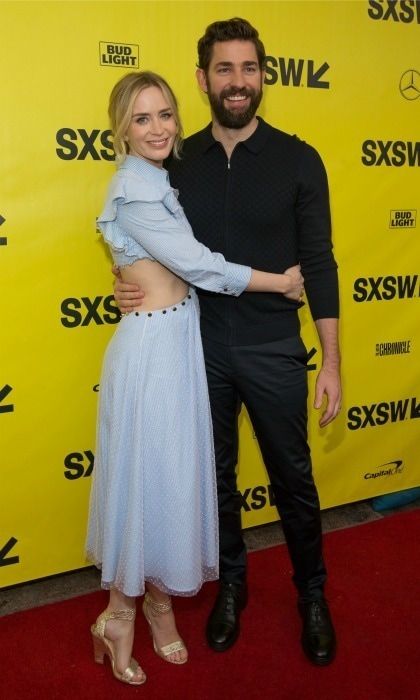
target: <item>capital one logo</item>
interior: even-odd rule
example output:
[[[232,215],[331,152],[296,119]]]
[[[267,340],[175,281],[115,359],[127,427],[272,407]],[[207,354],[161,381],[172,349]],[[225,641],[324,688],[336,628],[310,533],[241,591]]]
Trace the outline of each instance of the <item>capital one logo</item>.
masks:
[[[88,130],[80,128],[63,127],[56,132],[56,139],[57,145],[61,147],[56,149],[56,153],[59,158],[63,160],[84,160],[90,158],[94,160],[99,160],[103,159],[109,161],[115,160],[115,155],[113,149],[111,130],[108,129],[103,131],[99,129]]]
[[[402,460],[395,460],[379,466],[375,472],[369,472],[364,475],[364,479],[375,479],[380,477],[397,475],[402,473],[404,469],[404,465]]]
[[[402,96],[407,100],[412,101],[417,99],[420,95],[420,74],[417,70],[411,69],[404,72],[401,77],[399,85],[399,89]]]

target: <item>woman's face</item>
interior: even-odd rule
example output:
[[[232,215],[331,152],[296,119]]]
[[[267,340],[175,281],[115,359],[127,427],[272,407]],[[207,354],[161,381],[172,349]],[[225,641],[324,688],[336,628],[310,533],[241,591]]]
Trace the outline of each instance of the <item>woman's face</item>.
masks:
[[[141,91],[134,102],[131,120],[125,138],[129,145],[129,153],[143,158],[157,167],[161,167],[164,159],[168,157],[172,150],[175,138],[178,130],[174,114],[163,93],[158,87],[151,86]]]

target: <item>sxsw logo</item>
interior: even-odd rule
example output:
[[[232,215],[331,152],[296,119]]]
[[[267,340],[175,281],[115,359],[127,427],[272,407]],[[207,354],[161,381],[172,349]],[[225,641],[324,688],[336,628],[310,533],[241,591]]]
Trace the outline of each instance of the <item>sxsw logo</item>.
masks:
[[[410,167],[416,166],[420,167],[420,142],[404,141],[384,141],[380,140],[376,141],[371,139],[363,141],[361,162],[366,166],[379,166],[384,165],[388,167],[400,167],[406,165]]]
[[[381,277],[357,278],[354,283],[354,290],[353,299],[357,302],[385,301],[396,299],[412,298],[420,296],[420,289],[418,283],[418,275],[406,275],[404,276],[389,276]]]
[[[403,228],[401,227],[410,228],[416,228],[416,220],[417,210],[390,210],[390,219],[389,228]]]
[[[133,68],[139,68],[139,46],[131,44],[124,44],[108,42],[100,42],[99,45],[100,65],[113,66],[127,66]]]
[[[247,488],[244,492],[240,492],[241,508],[244,512],[249,512],[252,510],[259,510],[263,508],[267,505],[271,506],[275,506],[275,499],[273,489],[270,483],[266,486],[260,485],[253,488]]]
[[[8,413],[14,411],[14,404],[10,403],[5,403],[5,401],[13,389],[10,385],[6,384],[0,389],[0,413]]]
[[[388,21],[401,22],[405,24],[414,22],[420,24],[420,4],[419,0],[369,0],[368,5],[368,14],[371,19]]]
[[[103,159],[109,161],[115,160],[115,156],[113,148],[111,130],[108,129],[103,131],[98,129],[88,130],[81,128],[74,129],[70,127],[63,127],[56,132],[56,139],[57,145],[61,147],[56,149],[57,156],[63,160],[84,160],[89,157],[95,160],[99,160]]]
[[[327,89],[331,86],[328,80],[322,80],[330,67],[328,63],[317,64],[312,60],[278,57],[266,56],[265,67],[266,73],[264,83],[267,85],[273,85],[279,83],[284,86],[316,88]]]
[[[67,455],[64,460],[64,465],[66,468],[64,471],[64,477],[69,480],[75,480],[84,477],[89,477],[92,473],[94,465],[94,455],[90,449],[82,452],[72,452]]]
[[[420,418],[420,404],[415,397],[408,398],[395,401],[374,403],[370,405],[354,406],[350,407],[348,411],[348,421],[347,426],[349,430],[355,430],[384,425],[390,422],[393,423]]]
[[[74,328],[80,326],[87,326],[92,322],[98,325],[118,323],[121,316],[112,294],[105,297],[97,296],[92,299],[87,297],[77,298],[67,298],[62,301],[61,306],[61,311],[63,315],[60,320],[63,326],[67,328]]]
[[[364,479],[375,479],[380,477],[393,476],[399,474],[401,474],[404,468],[403,460],[395,460],[388,463],[386,463],[377,467],[375,472],[369,472],[364,475]]]

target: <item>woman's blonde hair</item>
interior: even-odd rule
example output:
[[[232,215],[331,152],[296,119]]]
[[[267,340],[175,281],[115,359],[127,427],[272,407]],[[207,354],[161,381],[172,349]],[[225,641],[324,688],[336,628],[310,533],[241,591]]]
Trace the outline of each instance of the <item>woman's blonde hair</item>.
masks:
[[[131,120],[134,102],[139,94],[148,87],[155,87],[159,88],[168,102],[173,114],[177,127],[177,131],[173,148],[173,155],[179,159],[183,132],[179,113],[177,100],[172,90],[166,81],[159,75],[150,71],[128,73],[118,81],[111,92],[108,111],[113,137],[113,146],[117,162],[122,162],[130,149],[125,137]]]

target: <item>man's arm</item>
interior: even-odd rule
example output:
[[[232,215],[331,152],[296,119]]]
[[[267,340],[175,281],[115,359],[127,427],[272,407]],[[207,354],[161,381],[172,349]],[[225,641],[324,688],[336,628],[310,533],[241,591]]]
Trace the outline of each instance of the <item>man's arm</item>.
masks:
[[[283,294],[285,297],[299,302],[303,295],[303,279],[300,273],[300,267],[297,265],[289,268],[282,275],[269,273],[253,269],[249,283],[244,291],[269,292],[275,292]],[[134,308],[142,305],[144,297],[144,293],[137,285],[123,282],[121,276],[119,268],[114,265],[112,271],[115,276],[114,285],[114,296],[118,307],[121,313],[129,313]]]
[[[114,265],[112,268],[112,272],[115,276],[114,283],[114,296],[119,309],[122,314],[131,312],[133,308],[140,306],[143,302],[144,297],[144,293],[137,285],[129,283],[124,283],[122,280],[120,270],[118,266]]]
[[[316,381],[314,407],[320,410],[326,397],[327,403],[319,421],[320,426],[324,427],[336,417],[341,406],[340,362],[338,335],[339,298],[337,272],[337,265],[332,252],[331,225],[328,184],[326,172],[319,154],[310,146],[305,146],[301,163],[298,201],[296,210],[299,236],[299,258],[305,280],[305,289],[312,316],[315,322],[322,349],[323,357],[322,366]]]
[[[338,336],[338,319],[334,318],[322,318],[315,321],[316,326],[322,349],[323,357],[322,366],[317,378],[316,382],[314,404],[314,408],[320,409],[323,403],[324,396],[327,396],[327,405],[319,420],[319,424],[322,428],[332,421],[340,412],[341,404],[340,358]]]

